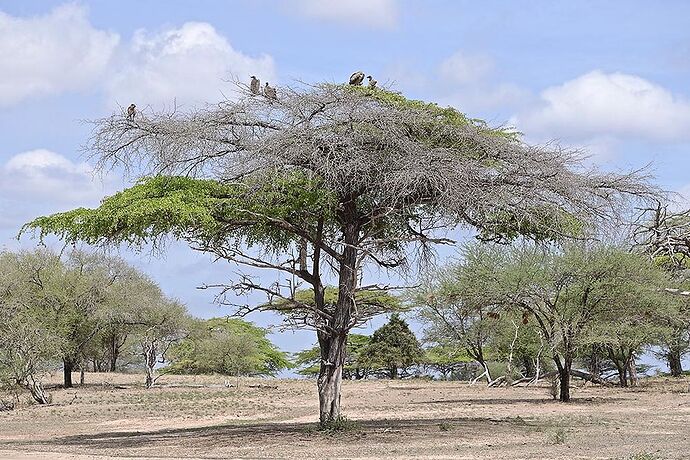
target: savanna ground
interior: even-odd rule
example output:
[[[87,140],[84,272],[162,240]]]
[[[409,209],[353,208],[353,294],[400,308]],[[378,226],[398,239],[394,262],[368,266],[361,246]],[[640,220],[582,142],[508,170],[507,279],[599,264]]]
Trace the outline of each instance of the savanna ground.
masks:
[[[671,459],[690,458],[690,405],[689,380],[647,379],[639,389],[626,389],[576,386],[572,404],[561,404],[552,400],[547,387],[489,389],[479,384],[472,386],[462,382],[396,381],[346,381],[343,390],[343,410],[356,425],[345,433],[329,434],[316,431],[317,405],[315,382],[307,380],[275,380],[241,379],[240,389],[225,386],[223,377],[197,376],[163,376],[158,387],[147,391],[141,384],[143,376],[119,374],[86,374],[87,385],[68,390],[52,388],[53,402],[50,406],[24,405],[13,411],[0,413],[0,458],[70,459],[131,457],[200,458],[486,458],[505,459],[534,458]]]

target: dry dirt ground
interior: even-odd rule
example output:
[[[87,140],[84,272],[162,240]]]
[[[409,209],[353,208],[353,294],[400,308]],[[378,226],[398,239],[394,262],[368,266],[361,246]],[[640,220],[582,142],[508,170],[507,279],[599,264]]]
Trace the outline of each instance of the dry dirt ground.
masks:
[[[344,382],[343,410],[357,425],[349,432],[329,435],[315,430],[317,409],[315,381],[242,379],[240,389],[225,387],[223,377],[163,376],[157,389],[145,390],[139,381],[144,377],[119,374],[86,374],[87,385],[68,390],[52,388],[53,402],[50,406],[23,405],[11,412],[0,412],[0,458],[76,459],[95,458],[383,458],[471,459],[478,458],[511,459],[533,458],[665,459],[690,458],[690,397],[688,380],[658,379],[646,381],[641,388],[633,390],[593,387],[575,387],[571,404],[553,402],[546,387],[488,389],[484,386],[455,382],[401,381],[370,381]]]

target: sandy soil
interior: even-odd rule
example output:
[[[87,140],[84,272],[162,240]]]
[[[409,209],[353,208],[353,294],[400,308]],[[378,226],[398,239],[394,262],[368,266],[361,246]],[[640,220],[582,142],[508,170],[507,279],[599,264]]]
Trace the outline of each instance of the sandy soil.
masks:
[[[164,376],[158,388],[147,390],[140,385],[141,376],[114,374],[89,374],[85,386],[67,390],[52,388],[53,404],[47,406],[25,405],[13,411],[0,413],[0,458],[37,459],[134,458],[398,458],[459,459],[482,458],[509,459],[534,458],[585,459],[690,459],[690,396],[688,380],[661,379],[646,381],[641,388],[630,390],[597,387],[575,388],[573,403],[565,405],[551,400],[546,387],[488,389],[457,382],[397,381],[344,382],[343,412],[359,426],[350,432],[331,435],[316,431],[317,407],[315,382],[302,380],[271,380],[243,379],[239,389],[225,387],[223,377]]]

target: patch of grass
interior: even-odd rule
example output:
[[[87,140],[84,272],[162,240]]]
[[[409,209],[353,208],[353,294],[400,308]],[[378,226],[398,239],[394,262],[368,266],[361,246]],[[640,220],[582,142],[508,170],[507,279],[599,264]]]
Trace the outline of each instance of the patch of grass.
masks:
[[[568,433],[566,429],[562,428],[558,428],[553,432],[552,439],[552,444],[556,445],[565,444],[567,439],[567,435]]]
[[[630,456],[625,459],[628,460],[661,460],[661,457],[659,457],[653,454],[649,453],[638,453]]]
[[[439,430],[445,432],[450,431],[454,428],[453,425],[448,422],[441,422],[439,425]]]
[[[319,424],[319,431],[325,434],[331,435],[336,434],[361,431],[361,426],[359,422],[348,419],[345,415],[339,415],[339,416],[331,420]]]

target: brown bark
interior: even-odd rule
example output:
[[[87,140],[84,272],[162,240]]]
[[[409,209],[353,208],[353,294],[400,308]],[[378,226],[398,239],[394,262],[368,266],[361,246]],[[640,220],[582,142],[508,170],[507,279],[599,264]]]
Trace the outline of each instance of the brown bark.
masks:
[[[666,356],[671,376],[676,377],[681,377],[683,374],[682,361],[680,352],[674,350],[668,352]]]
[[[357,258],[360,228],[359,217],[357,213],[355,196],[341,201],[339,216],[343,238],[343,248],[339,266],[339,285],[338,297],[331,324],[330,331],[318,333],[321,355],[321,362],[319,376],[317,380],[320,405],[320,424],[325,424],[340,417],[340,402],[342,378],[342,373],[346,358],[347,335],[350,328],[351,313],[354,307],[357,279]]]
[[[74,363],[69,360],[63,360],[63,384],[64,388],[72,388],[73,386],[72,378],[72,374],[74,367]]]
[[[319,376],[317,382],[319,396],[320,418],[321,424],[325,424],[336,419],[340,416],[340,399],[342,379],[342,372],[345,359],[347,334],[337,335],[331,335],[321,338],[321,333],[319,339],[321,351],[321,362]]]
[[[559,356],[554,356],[554,361],[558,370],[559,382],[560,380],[559,389],[559,400],[562,402],[570,402],[570,383],[572,363],[572,356],[566,352],[562,362]]]

